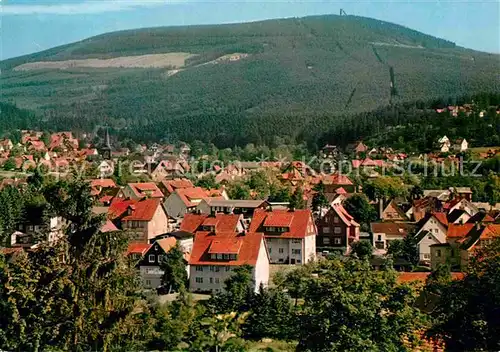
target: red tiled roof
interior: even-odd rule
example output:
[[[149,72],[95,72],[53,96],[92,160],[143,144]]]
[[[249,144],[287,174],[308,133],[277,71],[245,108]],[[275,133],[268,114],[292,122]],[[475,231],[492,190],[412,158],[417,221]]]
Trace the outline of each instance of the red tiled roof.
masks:
[[[187,207],[193,207],[197,205],[198,204],[197,202],[193,202],[193,200],[200,200],[207,197],[208,196],[206,191],[200,187],[191,187],[189,188],[184,188],[178,189],[175,191],[176,192]]]
[[[471,230],[473,227],[474,229],[475,224],[471,223],[467,223],[465,224],[449,224],[447,235],[448,238],[462,238],[466,236]]]
[[[116,186],[115,182],[111,179],[94,179],[92,180],[91,181],[91,187],[114,188]]]
[[[161,202],[159,198],[154,198],[139,200],[127,200],[119,199],[115,198],[111,204],[108,210],[108,217],[112,219],[122,217],[122,220],[127,221],[151,221],[159,206],[161,206]],[[131,214],[129,215],[125,215],[130,208]]]
[[[162,184],[169,193],[173,193],[176,189],[187,188],[193,188],[194,186],[190,180],[188,179],[174,179],[172,180],[164,180],[163,179]]]
[[[414,229],[416,225],[411,223],[383,222],[378,223],[371,223],[371,228],[373,233],[384,233],[388,235],[396,236],[398,235],[404,237]]]
[[[112,221],[108,219],[105,224],[101,227],[101,232],[104,233],[118,231],[120,230],[115,226]]]
[[[398,274],[397,282],[401,283],[418,281],[421,282],[425,282],[427,278],[430,274],[430,272],[402,272]],[[459,280],[463,279],[464,275],[464,273],[458,272],[452,272],[451,275],[453,280]]]
[[[359,226],[359,225],[354,219],[345,209],[341,204],[336,204],[332,206],[332,208],[337,214],[344,223],[348,226]]]
[[[289,231],[276,235],[282,238],[304,238],[308,233],[308,225],[311,224],[315,227],[312,217],[311,211],[307,210],[297,209],[293,211],[285,210],[274,210],[270,211],[263,209],[256,209],[252,220],[249,227],[249,232],[255,233],[258,232],[263,232],[266,226],[284,227],[288,226],[280,224],[289,224]],[[267,218],[272,215],[272,223],[277,225],[268,225]]]
[[[440,223],[446,227],[447,225],[448,227],[448,222],[446,213],[442,212],[432,212],[432,214]]]
[[[129,183],[128,185],[132,190],[137,197],[163,198],[164,196],[163,194],[156,184],[152,182],[148,182],[144,183]]]
[[[202,224],[209,226],[216,226],[216,232],[231,232],[236,230],[238,222],[240,219],[240,215],[232,214],[224,214],[220,213],[215,215],[215,217],[211,216],[207,214],[195,214],[189,213],[185,214],[180,227],[180,231],[184,231],[192,233],[196,233],[196,232]],[[207,221],[207,224],[204,222]]]
[[[294,217],[294,213],[292,212],[271,212],[266,217],[263,225],[266,227],[290,227],[291,224]]]
[[[165,253],[169,252],[171,248],[175,247],[177,241],[175,237],[167,237],[169,238],[164,238],[156,241],[155,243],[159,245],[164,251]]]
[[[236,238],[222,238],[218,239],[212,241],[209,248],[209,254],[239,254],[243,241],[241,241]]]
[[[340,194],[347,194],[347,191],[342,187],[341,187],[337,189],[336,188],[335,193]]]
[[[353,168],[357,168],[356,169],[360,167],[362,163],[362,160],[360,160],[354,159],[353,161],[352,159],[352,164]]]
[[[126,255],[134,254],[138,254],[142,256],[150,249],[152,245],[151,244],[139,243],[132,243],[128,245],[128,251],[127,249]]]
[[[263,243],[263,234],[259,233],[255,233],[239,234],[235,232],[222,232],[215,235],[207,232],[198,232],[195,237],[194,241],[193,248],[189,262],[190,265],[211,265],[240,266],[246,264],[255,266],[257,261],[260,248]],[[227,254],[237,254],[236,260],[214,260],[210,258],[211,250],[215,253]],[[235,249],[239,246],[239,251],[235,253]]]

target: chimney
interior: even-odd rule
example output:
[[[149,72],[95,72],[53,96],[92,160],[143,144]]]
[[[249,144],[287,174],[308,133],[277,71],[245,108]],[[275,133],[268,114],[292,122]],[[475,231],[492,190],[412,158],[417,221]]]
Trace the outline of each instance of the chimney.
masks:
[[[132,215],[132,214],[135,210],[136,209],[135,205],[132,204],[128,206],[127,211],[127,215],[130,215],[128,216]]]

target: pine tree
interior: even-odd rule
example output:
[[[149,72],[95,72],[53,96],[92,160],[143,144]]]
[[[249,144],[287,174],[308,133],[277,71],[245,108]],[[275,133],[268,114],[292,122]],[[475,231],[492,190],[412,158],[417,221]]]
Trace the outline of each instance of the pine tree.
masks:
[[[173,291],[176,292],[183,289],[187,286],[188,277],[187,276],[186,265],[183,252],[179,244],[176,244],[164,257],[160,267],[164,272],[162,279],[162,285],[168,288],[169,293]]]

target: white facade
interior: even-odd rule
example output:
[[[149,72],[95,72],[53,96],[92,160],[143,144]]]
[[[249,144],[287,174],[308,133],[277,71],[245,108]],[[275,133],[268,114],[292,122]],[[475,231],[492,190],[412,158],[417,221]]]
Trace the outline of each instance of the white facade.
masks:
[[[272,264],[304,264],[315,259],[316,249],[316,235],[311,235],[304,238],[288,238],[266,237],[266,241],[269,252],[270,260]]]
[[[214,262],[214,265],[190,265],[190,273],[189,277],[190,285],[190,291],[195,292],[210,292],[214,293],[221,292],[224,288],[224,283],[228,278],[232,276],[234,271],[239,266],[229,265],[224,265],[224,263],[218,262]],[[264,287],[268,287],[269,277],[269,259],[264,240],[262,240],[260,246],[256,264],[253,268],[252,277],[255,292],[257,292],[261,283]]]
[[[423,236],[419,243],[418,242],[418,247],[419,257],[421,262],[429,262],[430,264],[431,258],[431,250],[430,246],[437,244],[444,243],[439,241],[435,235],[429,232],[424,236]]]
[[[430,246],[436,244],[445,243],[447,234],[447,228],[432,215],[427,221],[420,229],[417,233],[417,237],[424,231],[428,231],[428,234],[422,237],[418,244],[419,256],[421,261],[430,261],[431,258],[430,253],[431,253]]]

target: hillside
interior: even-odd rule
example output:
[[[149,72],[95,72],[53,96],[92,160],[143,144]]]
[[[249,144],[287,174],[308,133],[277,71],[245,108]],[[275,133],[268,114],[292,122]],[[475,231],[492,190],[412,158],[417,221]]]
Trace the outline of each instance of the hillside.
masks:
[[[488,91],[499,92],[499,56],[460,48],[449,42],[394,24],[361,17],[331,15],[227,25],[152,28],[109,33],[38,53],[0,62],[2,72],[0,101],[14,103],[19,107],[35,111],[53,128],[72,128],[90,130],[97,124],[108,123],[126,135],[142,139],[160,138],[211,141],[221,146],[254,142],[271,142],[276,135],[297,138],[309,124],[336,116],[363,112],[393,103],[451,97]]]

